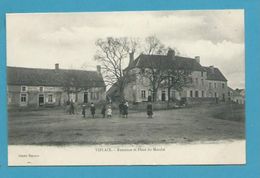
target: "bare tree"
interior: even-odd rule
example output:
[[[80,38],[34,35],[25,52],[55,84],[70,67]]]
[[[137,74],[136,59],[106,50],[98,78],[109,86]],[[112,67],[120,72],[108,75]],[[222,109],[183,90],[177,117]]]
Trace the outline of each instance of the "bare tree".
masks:
[[[152,94],[152,101],[156,101],[157,100],[157,96],[158,90],[162,85],[162,83],[165,78],[165,67],[164,62],[161,58],[157,60],[151,60],[144,66],[140,67],[140,70],[139,75],[142,81],[143,81],[143,85],[146,85],[150,87],[150,90]],[[167,53],[168,49],[161,42],[156,36],[150,36],[145,38],[144,43],[144,53],[147,55],[164,55]],[[148,80],[147,81],[147,82],[144,81]]]
[[[153,35],[154,36],[149,36],[144,39],[144,48],[143,50],[144,54],[153,55],[166,55],[168,51],[169,47],[166,47],[157,37]],[[180,55],[180,54],[179,50],[175,47],[171,47],[172,50],[174,50],[176,55]]]
[[[117,38],[109,37],[105,39],[99,39],[96,41],[96,45],[98,48],[97,52],[96,50],[95,60],[101,62],[104,80],[109,85],[114,85],[118,88],[119,94],[121,98],[124,98],[124,88],[126,84],[128,79],[127,74],[128,76],[128,71],[124,72],[123,70],[126,64],[126,58],[128,59],[129,52],[135,52],[135,50],[138,44],[134,39],[129,40],[128,38]]]
[[[140,70],[139,75],[143,85],[146,85],[151,88],[150,89],[152,95],[151,98],[153,102],[157,101],[157,96],[158,90],[162,85],[162,83],[165,79],[165,68],[164,61],[160,59],[161,60],[152,60],[144,66],[140,67]]]
[[[168,98],[168,105],[171,100],[175,99],[174,96],[171,96],[171,90],[174,90],[180,92],[182,91],[184,87],[188,86],[191,82],[190,77],[191,71],[183,69],[174,68],[174,66],[165,71],[165,77],[164,81],[163,86],[167,88]]]
[[[145,42],[144,47],[144,53],[150,55],[161,54],[165,54],[167,53],[167,49],[164,44],[162,44],[160,40],[155,36],[148,36],[150,37],[146,37],[144,41]]]
[[[67,70],[69,71],[65,71],[63,77],[63,90],[67,93],[68,99],[70,98],[70,94],[75,93],[75,100],[77,103],[78,99],[78,93],[83,90],[87,90],[91,87],[86,85],[82,86],[81,81],[82,80],[75,70]]]

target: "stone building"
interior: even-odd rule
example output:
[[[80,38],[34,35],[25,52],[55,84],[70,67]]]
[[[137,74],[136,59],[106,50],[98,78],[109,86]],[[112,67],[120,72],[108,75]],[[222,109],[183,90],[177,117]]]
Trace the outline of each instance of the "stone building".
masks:
[[[228,87],[228,100],[238,104],[244,104],[245,102],[245,90],[243,89],[237,89],[233,90],[232,88]]]
[[[168,93],[167,87],[161,86],[158,90],[156,96],[158,101],[166,101],[175,99],[179,100],[183,99],[190,100],[206,100],[208,99],[222,101],[226,101],[228,90],[227,84],[227,80],[224,76],[219,69],[213,66],[206,67],[201,65],[199,56],[192,58],[177,56],[174,51],[170,49],[167,55],[147,55],[143,54],[139,55],[135,60],[132,53],[130,56],[130,60],[129,65],[125,70],[133,79],[128,82],[125,88],[125,98],[130,101],[135,102],[143,102],[148,101],[152,94],[151,86],[145,76],[142,76],[141,70],[148,70],[152,66],[149,64],[153,63],[155,67],[161,66],[159,67],[166,70],[172,68],[185,71],[189,71],[190,83],[184,87],[183,87],[182,91],[178,91],[173,88]],[[108,93],[112,98],[116,95],[115,88],[111,87]]]
[[[56,64],[54,69],[22,68],[24,67],[7,67],[7,85],[8,103],[8,107],[28,107],[55,106],[62,105],[69,100],[79,103],[87,103],[92,102],[97,103],[105,100],[105,94],[106,88],[102,76],[100,72],[100,66],[97,66],[97,71],[74,70],[60,69],[58,64]]]

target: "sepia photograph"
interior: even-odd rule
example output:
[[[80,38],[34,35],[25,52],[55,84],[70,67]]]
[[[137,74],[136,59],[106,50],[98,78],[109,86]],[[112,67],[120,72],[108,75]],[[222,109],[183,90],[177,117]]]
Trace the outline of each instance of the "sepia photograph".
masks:
[[[245,57],[244,34],[244,10],[226,10],[194,10],[160,11],[94,12],[66,13],[10,13],[6,15],[7,51],[6,69],[7,73],[8,145],[8,166],[98,165],[197,165],[246,164],[245,107]]]

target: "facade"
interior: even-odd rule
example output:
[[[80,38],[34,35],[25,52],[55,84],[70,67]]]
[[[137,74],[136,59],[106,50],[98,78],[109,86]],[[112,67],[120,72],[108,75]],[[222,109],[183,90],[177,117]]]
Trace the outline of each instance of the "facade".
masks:
[[[33,68],[11,67],[7,67],[7,82],[8,104],[9,107],[25,107],[58,106],[65,104],[68,100],[71,101],[71,100],[78,103],[87,103],[92,102],[97,103],[105,100],[105,84],[101,75],[99,66],[97,67],[98,71],[70,70],[60,69],[58,64],[56,64],[54,69],[37,69]]]
[[[219,69],[213,66],[205,67],[200,65],[200,57],[191,58],[176,56],[174,50],[169,50],[167,55],[146,55],[142,54],[134,60],[132,55],[130,55],[130,59],[129,66],[124,70],[131,76],[135,79],[128,82],[125,88],[125,97],[128,101],[137,102],[143,102],[148,101],[152,94],[151,86],[145,76],[142,76],[141,70],[150,70],[151,65],[149,64],[153,63],[155,67],[161,66],[161,68],[165,69],[176,68],[174,69],[189,71],[189,75],[190,83],[184,87],[182,91],[176,91],[173,87],[169,93],[167,87],[163,87],[158,88],[156,101],[180,100],[184,98],[185,100],[204,99],[210,98],[213,100],[222,101],[226,101],[228,92],[227,80],[224,76]],[[109,90],[113,92],[113,88]]]
[[[238,104],[244,104],[245,102],[245,90],[243,89],[237,89],[233,90],[232,88],[228,87],[228,100]]]

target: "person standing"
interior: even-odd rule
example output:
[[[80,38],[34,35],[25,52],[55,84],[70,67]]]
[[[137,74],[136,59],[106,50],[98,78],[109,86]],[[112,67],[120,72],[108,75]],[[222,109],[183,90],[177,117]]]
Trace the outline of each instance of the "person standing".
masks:
[[[107,116],[108,118],[112,118],[112,109],[110,105],[109,104],[107,111]]]
[[[86,115],[86,107],[85,102],[82,107],[82,113],[84,119]]]
[[[70,114],[73,114],[74,116],[74,105],[73,100],[71,100],[70,105]]]
[[[91,103],[90,109],[93,120],[95,117],[95,107],[94,103]]]
[[[128,110],[129,104],[128,106],[128,101],[125,101],[123,109],[123,114],[125,118],[128,118]]]
[[[123,115],[124,105],[122,100],[119,105],[119,114],[121,118]]]
[[[102,113],[103,118],[105,118],[106,112],[106,105],[104,104],[101,110],[101,115]]]
[[[148,118],[152,118],[153,116],[153,109],[152,104],[150,101],[147,105],[147,114]]]

